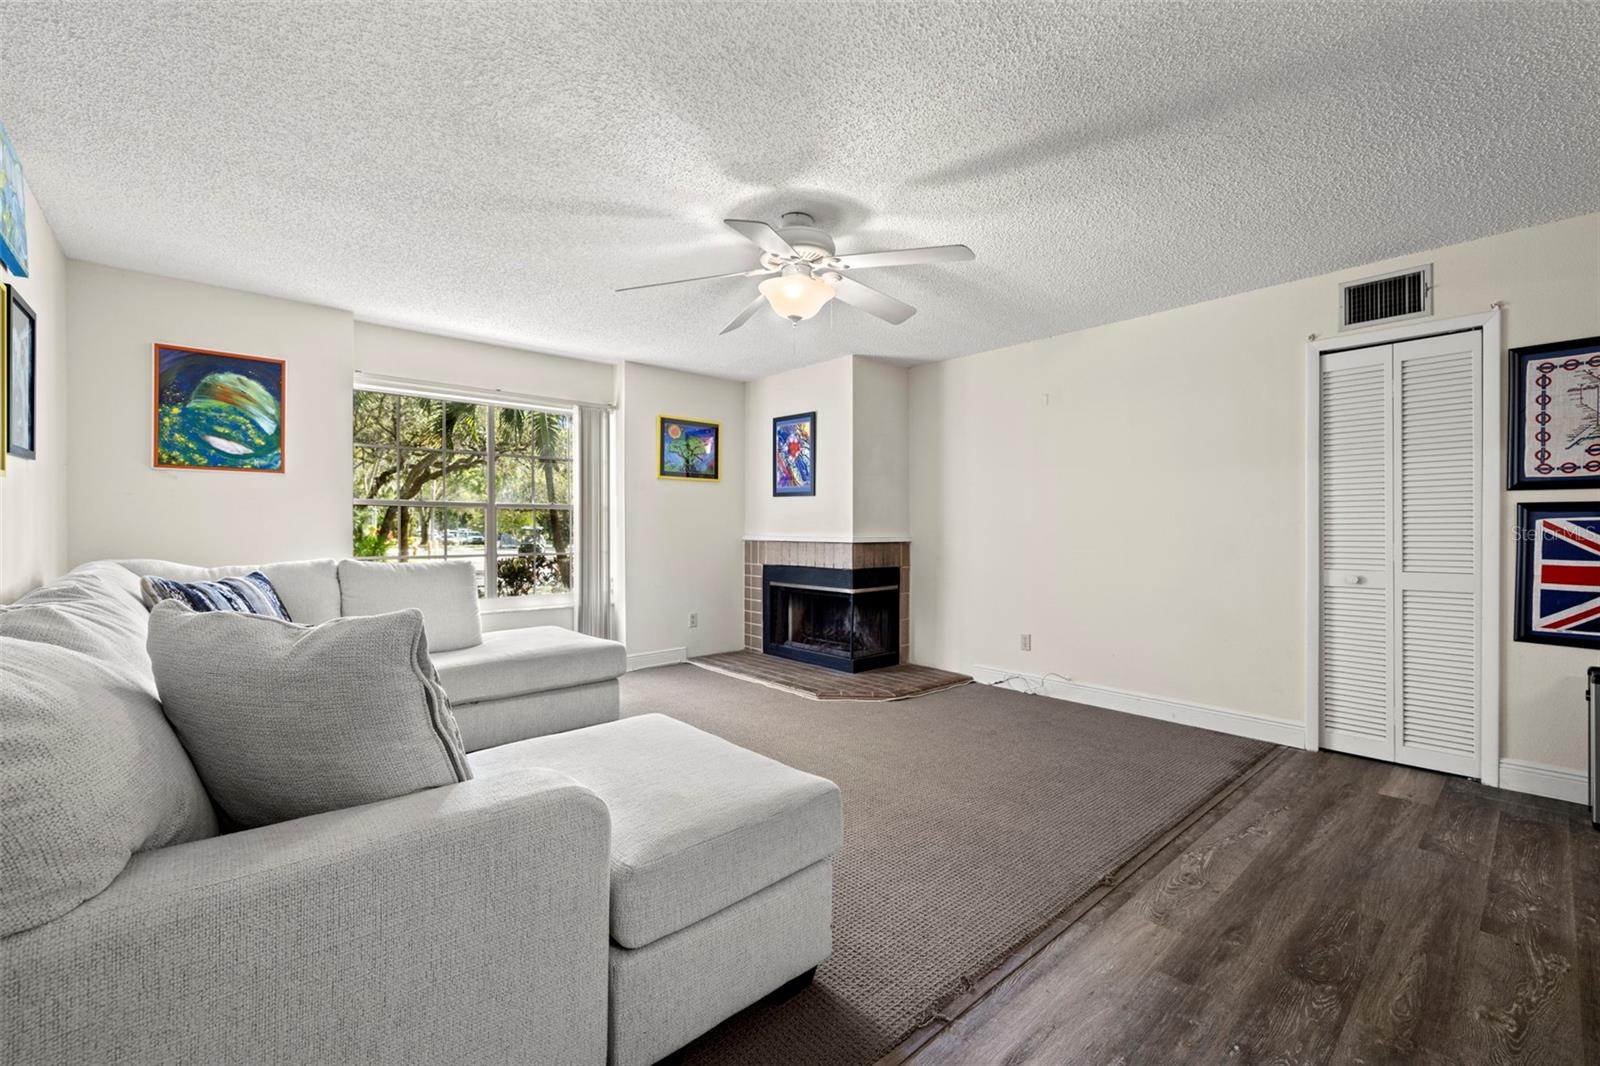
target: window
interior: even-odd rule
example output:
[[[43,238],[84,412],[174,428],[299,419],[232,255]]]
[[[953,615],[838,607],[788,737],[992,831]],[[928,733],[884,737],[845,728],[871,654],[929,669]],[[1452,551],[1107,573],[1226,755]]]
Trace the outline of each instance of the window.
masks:
[[[479,595],[489,598],[569,594],[573,586],[573,411],[484,404],[358,389],[354,393],[353,506],[353,555],[401,563],[417,559],[469,558],[478,576]]]

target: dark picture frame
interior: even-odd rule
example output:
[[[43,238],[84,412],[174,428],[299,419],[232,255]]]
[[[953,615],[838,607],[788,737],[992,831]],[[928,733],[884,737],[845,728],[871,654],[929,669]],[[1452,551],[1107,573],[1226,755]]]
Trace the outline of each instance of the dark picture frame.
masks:
[[[1564,502],[1547,505],[1518,503],[1516,530],[1517,548],[1514,641],[1600,649],[1600,500],[1589,502]]]
[[[714,483],[720,481],[720,424],[716,422],[683,418],[663,414],[658,416],[657,448],[658,452],[658,479],[680,481]]]
[[[1519,490],[1600,488],[1600,336],[1510,349],[1509,356],[1509,430],[1507,436],[1507,489]],[[1587,442],[1581,457],[1558,457],[1557,448],[1566,449],[1571,446],[1555,438],[1570,421],[1573,406],[1594,410],[1592,435],[1580,439]],[[1581,394],[1571,401],[1572,385],[1558,379],[1576,374],[1593,377],[1593,396],[1587,403]],[[1530,385],[1539,392],[1530,397]]]
[[[773,497],[807,497],[816,495],[817,459],[817,416],[815,411],[776,417],[773,420],[772,493]],[[801,482],[780,486],[780,469],[786,465],[790,475],[801,477]]]
[[[6,286],[6,306],[4,318],[4,375],[6,428],[6,450],[9,455],[30,460],[37,458],[37,434],[36,411],[37,389],[37,316],[14,286]],[[19,345],[26,349],[21,352],[17,351]]]

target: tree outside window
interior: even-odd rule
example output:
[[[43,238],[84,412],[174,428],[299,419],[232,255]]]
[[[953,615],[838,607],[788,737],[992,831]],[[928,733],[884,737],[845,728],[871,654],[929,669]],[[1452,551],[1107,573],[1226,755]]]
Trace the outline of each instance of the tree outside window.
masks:
[[[464,558],[473,561],[481,596],[504,597],[569,594],[573,583],[573,415],[566,411],[483,404],[357,389],[353,399],[354,430],[352,552],[357,556],[401,563],[417,559]]]

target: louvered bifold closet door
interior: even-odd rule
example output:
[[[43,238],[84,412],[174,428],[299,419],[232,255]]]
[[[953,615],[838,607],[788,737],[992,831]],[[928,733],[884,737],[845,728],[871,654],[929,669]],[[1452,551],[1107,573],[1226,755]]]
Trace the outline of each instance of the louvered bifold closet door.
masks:
[[[1388,759],[1393,757],[1393,648],[1391,587],[1392,501],[1391,351],[1388,345],[1323,356],[1320,381],[1320,550],[1322,566],[1319,673],[1322,746],[1332,750]]]
[[[1480,469],[1479,396],[1481,333],[1452,334],[1394,345],[1398,442],[1398,567],[1396,572],[1398,688],[1395,759],[1400,762],[1475,777],[1479,771],[1477,746],[1479,705],[1478,560]]]

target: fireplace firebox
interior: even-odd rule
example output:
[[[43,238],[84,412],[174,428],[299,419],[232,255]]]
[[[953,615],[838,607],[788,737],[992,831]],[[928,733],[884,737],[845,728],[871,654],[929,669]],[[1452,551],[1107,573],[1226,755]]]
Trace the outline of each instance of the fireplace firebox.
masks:
[[[762,570],[764,616],[763,649],[765,653],[845,672],[861,672],[899,663],[900,570],[897,566],[854,569],[766,565]]]

